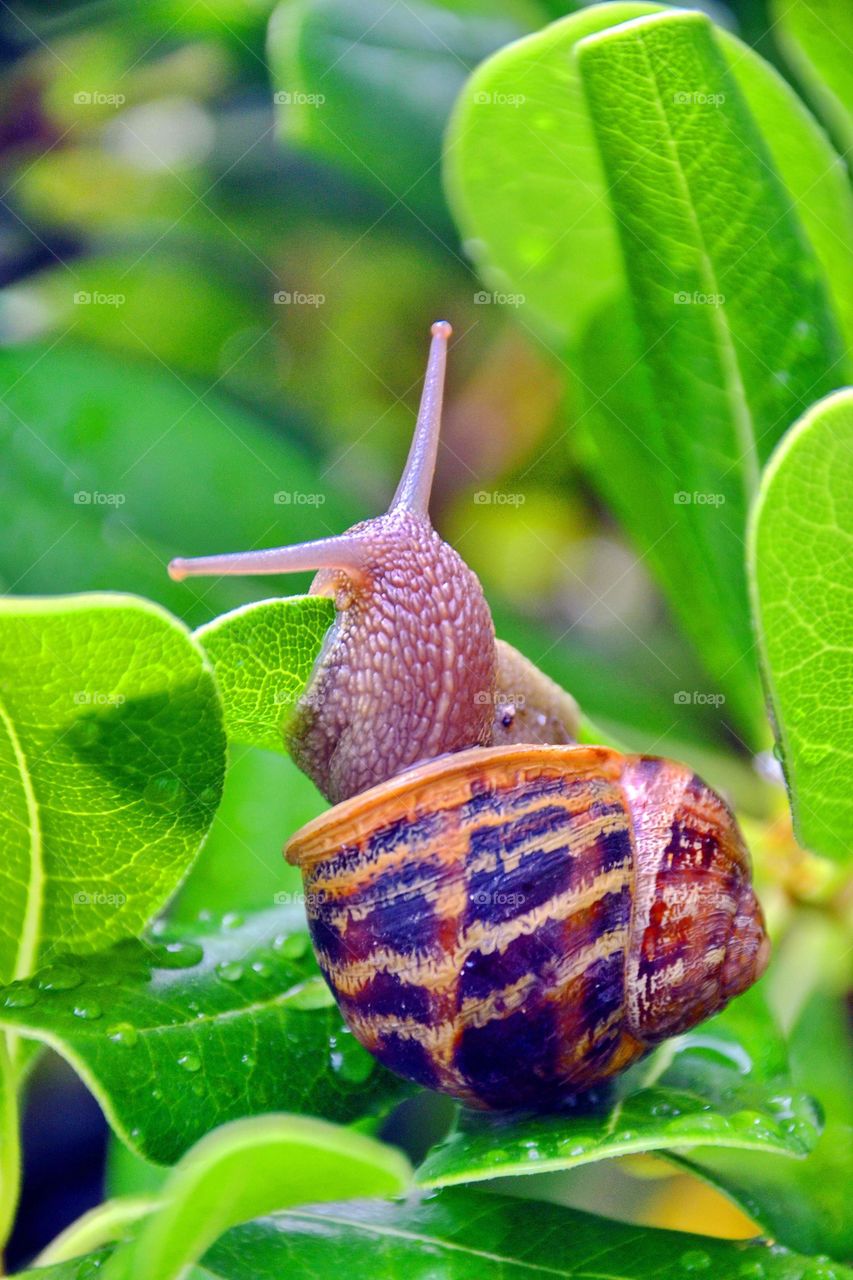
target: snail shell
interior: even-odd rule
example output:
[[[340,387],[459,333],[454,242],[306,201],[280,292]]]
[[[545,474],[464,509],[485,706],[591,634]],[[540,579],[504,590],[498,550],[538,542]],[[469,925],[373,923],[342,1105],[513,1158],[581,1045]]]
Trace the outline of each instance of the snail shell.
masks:
[[[368,1050],[398,1074],[479,1107],[543,1106],[620,1071],[663,1039],[699,1023],[753,983],[766,966],[768,950],[761,911],[751,887],[748,854],[730,811],[721,799],[686,767],[654,757],[622,755],[603,746],[515,745],[469,750],[420,765],[335,807],[293,835],[285,854],[303,873],[310,929],[320,966],[353,1033]]]

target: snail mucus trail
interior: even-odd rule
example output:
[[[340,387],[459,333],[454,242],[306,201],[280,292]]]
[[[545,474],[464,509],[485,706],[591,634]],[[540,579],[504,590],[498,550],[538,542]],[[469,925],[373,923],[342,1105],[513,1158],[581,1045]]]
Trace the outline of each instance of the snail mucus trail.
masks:
[[[354,1035],[383,1062],[403,1076],[479,1107],[547,1107],[622,1070],[658,1043],[708,1017],[760,977],[770,953],[761,911],[751,885],[749,855],[725,802],[684,765],[576,743],[577,707],[572,698],[512,647],[497,639],[479,580],[429,523],[428,505],[438,446],[449,323],[435,323],[418,419],[404,472],[388,512],[335,537],[269,550],[171,562],[172,577],[317,571],[310,591],[333,598],[338,610],[301,702],[284,732],[290,752],[334,807],[293,835],[284,852],[303,872],[311,933],[318,962]]]

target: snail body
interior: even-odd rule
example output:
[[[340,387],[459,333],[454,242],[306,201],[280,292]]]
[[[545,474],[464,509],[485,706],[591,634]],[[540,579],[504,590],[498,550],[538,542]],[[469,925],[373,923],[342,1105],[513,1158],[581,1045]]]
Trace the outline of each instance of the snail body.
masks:
[[[751,887],[749,857],[733,816],[721,798],[686,767],[666,760],[575,744],[578,716],[574,700],[510,646],[498,639],[477,577],[431,527],[427,508],[438,443],[448,324],[436,323],[420,411],[403,477],[388,512],[339,536],[273,550],[171,562],[172,575],[318,571],[310,590],[334,598],[338,610],[302,699],[284,732],[293,757],[335,807],[294,834],[284,852],[303,873],[310,928],[318,962],[354,1035],[398,1074],[479,1107],[548,1106],[625,1068],[657,1043],[700,1022],[750,986],[766,967],[769,949],[760,906]]]

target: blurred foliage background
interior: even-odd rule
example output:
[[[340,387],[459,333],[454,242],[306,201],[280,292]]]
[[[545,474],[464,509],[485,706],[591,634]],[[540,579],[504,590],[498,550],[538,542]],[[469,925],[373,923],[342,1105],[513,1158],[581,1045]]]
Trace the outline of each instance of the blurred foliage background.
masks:
[[[628,544],[587,479],[573,371],[516,308],[484,295],[455,232],[440,184],[440,143],[452,101],[470,70],[491,51],[573,8],[560,0],[285,2],[274,12],[270,0],[98,0],[76,3],[3,4],[0,19],[4,67],[0,122],[4,198],[0,230],[0,377],[3,382],[0,588],[18,594],[124,589],[158,600],[194,626],[246,600],[303,590],[308,580],[237,579],[173,585],[164,572],[169,557],[246,549],[330,534],[383,509],[393,492],[414,422],[431,320],[447,316],[455,327],[446,416],[433,509],[435,524],[480,574],[500,632],[575,693],[588,716],[624,744],[689,760],[736,799],[748,817],[771,914],[821,888],[791,840],[782,793],[759,774],[722,706],[676,696],[708,685],[636,549]],[[282,758],[247,749],[234,752],[223,806],[199,864],[177,900],[180,916],[266,906],[289,877],[278,852],[285,835],[323,806],[313,787]],[[29,1124],[28,1201],[10,1259],[25,1257],[99,1194],[103,1137],[92,1105],[53,1059],[34,1077]],[[750,1222],[714,1192],[648,1158],[561,1180],[553,1195],[664,1225],[728,1235],[750,1235]],[[762,2],[707,7],[785,70]],[[64,1152],[46,1121],[51,1111],[63,1115]]]

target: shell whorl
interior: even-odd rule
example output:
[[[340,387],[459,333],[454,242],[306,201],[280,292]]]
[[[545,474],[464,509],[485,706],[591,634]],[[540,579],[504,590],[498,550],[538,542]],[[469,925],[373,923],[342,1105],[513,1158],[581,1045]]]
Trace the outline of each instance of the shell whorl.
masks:
[[[648,757],[625,757],[606,748],[543,746],[476,749],[410,771],[316,820],[294,836],[286,853],[303,871],[311,929],[319,962],[355,1035],[386,1065],[423,1085],[444,1090],[477,1107],[542,1106],[619,1071],[661,1039],[704,1019],[752,982],[767,959],[760,910],[750,889],[748,856],[730,814],[717,796],[686,768]],[[735,965],[732,960],[734,922],[740,926]]]

